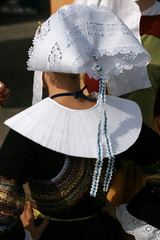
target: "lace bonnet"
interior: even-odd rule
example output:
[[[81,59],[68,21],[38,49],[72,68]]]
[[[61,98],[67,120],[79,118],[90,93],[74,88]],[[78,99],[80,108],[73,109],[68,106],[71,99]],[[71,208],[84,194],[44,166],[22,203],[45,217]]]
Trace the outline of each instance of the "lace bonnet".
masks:
[[[74,4],[72,5],[67,5],[62,7],[37,29],[33,42],[33,45],[29,51],[28,70],[35,71],[33,93],[33,104],[41,100],[42,96],[42,71],[53,72],[78,73],[88,73],[89,77],[99,78],[99,71],[95,68],[98,64],[103,70],[103,74],[107,81],[114,82],[113,77],[123,73],[124,70],[130,70],[134,67],[141,67],[147,65],[149,61],[149,55],[129,29],[112,10],[103,6],[99,7],[95,5]],[[133,80],[128,79],[124,82],[119,82],[124,90],[124,94],[128,92],[128,90],[125,91],[125,85],[129,85],[131,86],[139,84]]]

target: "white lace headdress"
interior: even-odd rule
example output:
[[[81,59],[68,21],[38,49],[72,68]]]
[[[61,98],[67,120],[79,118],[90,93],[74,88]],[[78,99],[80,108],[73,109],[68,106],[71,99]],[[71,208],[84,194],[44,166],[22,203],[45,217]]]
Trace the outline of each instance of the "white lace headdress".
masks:
[[[120,87],[121,91],[115,95],[121,95],[133,90],[137,86],[141,89],[140,83],[133,78],[132,80],[128,79],[118,81],[116,78],[115,82],[112,77],[122,73],[123,71],[133,69],[133,67],[141,67],[147,65],[149,61],[149,55],[129,29],[113,11],[103,6],[99,7],[94,5],[72,4],[74,5],[67,5],[61,8],[39,27],[34,38],[33,45],[29,51],[28,70],[39,71],[38,76],[36,72],[35,77],[33,95],[33,103],[38,102],[41,98],[42,84],[41,71],[54,72],[79,73],[88,73],[89,77],[99,78],[99,73],[95,69],[95,65],[100,65],[103,70],[103,75],[112,86],[113,89],[117,83]]]

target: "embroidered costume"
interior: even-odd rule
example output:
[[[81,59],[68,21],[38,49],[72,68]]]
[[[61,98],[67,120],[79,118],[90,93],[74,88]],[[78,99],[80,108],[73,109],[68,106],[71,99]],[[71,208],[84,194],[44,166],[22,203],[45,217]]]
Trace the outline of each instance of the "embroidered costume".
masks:
[[[33,101],[34,105],[9,119],[5,123],[11,130],[5,140],[0,153],[0,172],[2,176],[2,186],[1,190],[4,197],[1,201],[1,229],[2,238],[11,239],[11,235],[19,240],[24,238],[24,231],[18,223],[20,214],[23,210],[23,196],[33,204],[36,218],[35,225],[40,223],[44,215],[49,215],[51,219],[50,224],[41,236],[41,240],[49,240],[55,238],[63,239],[67,237],[71,239],[103,239],[106,235],[108,239],[122,239],[121,227],[118,221],[107,214],[100,212],[106,201],[106,194],[110,186],[117,163],[125,157],[129,157],[136,161],[137,152],[143,149],[143,138],[149,132],[149,141],[146,137],[147,147],[152,153],[152,159],[157,159],[157,145],[152,143],[159,138],[143,126],[141,131],[142,119],[140,110],[137,104],[129,100],[106,96],[106,81],[114,81],[112,77],[129,70],[146,66],[150,59],[149,55],[129,29],[113,11],[108,8],[75,4],[66,6],[60,9],[38,28],[32,46],[29,51],[28,70],[36,71],[34,77]],[[93,107],[85,109],[74,109],[66,107],[56,101],[55,95],[42,100],[42,72],[69,74],[76,74],[87,72],[91,77],[100,78],[100,93]],[[84,98],[82,91],[69,92],[69,97]],[[130,89],[136,85],[133,80],[128,79],[128,85]],[[12,191],[14,192],[16,206],[12,205]],[[9,189],[5,188],[5,178],[9,183]],[[9,197],[9,202],[5,197],[5,191]],[[16,227],[23,233],[21,237]],[[145,158],[150,159],[150,153]],[[59,96],[65,95],[62,91]],[[147,80],[142,85],[148,84]],[[129,91],[124,88],[124,93]],[[141,160],[143,155],[139,154]]]
[[[31,201],[34,208],[38,210],[36,222],[38,224],[43,216],[41,215],[48,215],[56,220],[51,221],[43,237],[49,239],[54,227],[54,237],[67,236],[72,238],[80,234],[79,238],[89,239],[89,237],[97,237],[97,230],[103,233],[103,235],[107,234],[109,238],[109,231],[112,237],[110,239],[121,239],[119,230],[112,235],[113,225],[118,227],[118,223],[114,221],[107,215],[100,213],[101,207],[105,204],[106,194],[103,190],[103,178],[106,172],[103,172],[98,193],[96,199],[89,195],[95,161],[95,159],[90,160],[84,158],[66,157],[63,154],[47,149],[36,143],[11,130],[5,140],[0,153],[1,165],[1,175],[4,175],[1,179],[1,195],[3,195],[3,199],[1,199],[1,229],[2,239],[10,239],[14,236],[20,239],[24,239],[24,235],[20,235],[23,229],[20,226],[19,215],[23,212],[24,197]],[[136,142],[130,149],[123,153],[116,156],[115,161],[117,169],[121,159],[128,158],[137,161],[137,152],[141,153],[139,158],[142,162],[147,159],[152,161],[158,158],[159,135],[155,134],[151,135],[150,140],[145,137],[149,130],[147,127],[143,126],[139,139]],[[152,183],[159,188],[159,169],[155,170],[153,166],[151,172],[155,174]],[[71,225],[65,225],[66,222],[61,222],[55,219],[81,219],[92,216],[79,222],[67,222]],[[83,229],[85,225],[86,238],[82,234],[85,232],[79,233],[79,229]],[[61,226],[64,230],[63,234],[58,231]],[[95,231],[93,231],[93,221],[96,224]],[[149,163],[147,167],[151,169],[151,164]],[[146,147],[149,151],[144,154]],[[24,189],[21,188],[23,183]],[[150,176],[145,177],[149,179]],[[138,212],[138,207],[134,207],[136,208]]]

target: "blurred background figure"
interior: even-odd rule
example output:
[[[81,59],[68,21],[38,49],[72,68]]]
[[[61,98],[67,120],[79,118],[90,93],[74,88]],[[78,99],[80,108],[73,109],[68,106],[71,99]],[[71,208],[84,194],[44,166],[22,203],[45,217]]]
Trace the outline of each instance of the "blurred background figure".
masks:
[[[5,84],[2,82],[0,82],[0,106],[5,105],[8,99],[9,99],[10,93],[10,89],[6,88]]]
[[[130,94],[123,96],[124,97],[136,101],[139,105],[141,107],[144,123],[150,127],[153,127],[153,123],[154,117],[160,115],[160,98],[159,94],[160,86],[160,53],[159,55],[160,49],[160,2],[156,0],[140,0],[136,2],[139,7],[141,12],[140,29],[141,40],[143,45],[148,52],[151,56],[151,62],[148,66],[148,73],[149,77],[152,87],[144,90],[136,91]],[[159,107],[157,106],[159,101]]]
[[[0,13],[7,14],[12,14],[10,15],[18,14],[23,15],[27,14],[28,15],[35,15],[37,14],[43,0],[6,0],[5,2],[4,0],[0,7]]]
[[[50,15],[49,0],[42,0],[39,6],[38,13],[34,15],[24,14],[5,14],[0,12],[0,52],[1,56],[0,61],[0,70],[1,74],[0,79],[11,92],[10,98],[8,99],[7,104],[3,105],[0,111],[0,147],[5,137],[8,132],[8,128],[4,125],[4,121],[11,116],[14,115],[25,108],[31,105],[32,99],[32,93],[33,73],[26,71],[27,52],[30,45],[32,41],[32,37],[36,30],[39,22],[43,23]],[[8,0],[0,1],[0,8],[6,4]]]

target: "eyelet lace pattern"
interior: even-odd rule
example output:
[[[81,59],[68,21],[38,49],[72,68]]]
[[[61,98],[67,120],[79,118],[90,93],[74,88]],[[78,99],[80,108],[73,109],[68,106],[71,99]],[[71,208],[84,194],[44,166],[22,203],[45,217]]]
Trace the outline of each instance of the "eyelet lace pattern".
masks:
[[[135,239],[138,240],[159,240],[160,238],[160,230],[150,225],[143,221],[136,218],[129,213],[126,208],[126,204],[125,204],[116,208],[116,212],[118,219],[122,225],[123,229],[128,233],[134,235]]]

